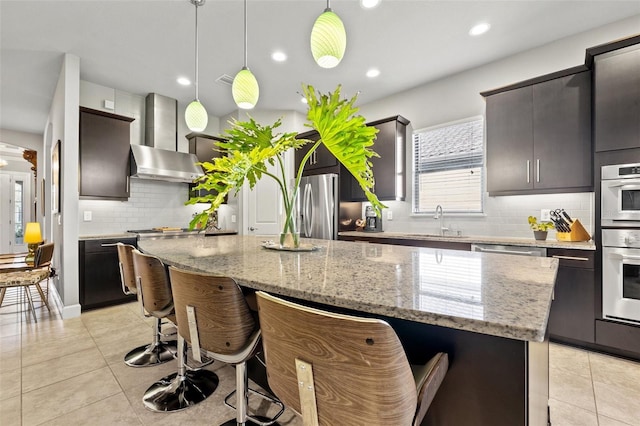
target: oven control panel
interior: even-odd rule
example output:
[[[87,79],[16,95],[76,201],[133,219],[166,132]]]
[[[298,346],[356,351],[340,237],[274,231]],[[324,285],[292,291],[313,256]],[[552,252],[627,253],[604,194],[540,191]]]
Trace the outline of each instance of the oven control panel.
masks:
[[[606,247],[621,247],[640,248],[640,229],[602,229],[602,245]]]

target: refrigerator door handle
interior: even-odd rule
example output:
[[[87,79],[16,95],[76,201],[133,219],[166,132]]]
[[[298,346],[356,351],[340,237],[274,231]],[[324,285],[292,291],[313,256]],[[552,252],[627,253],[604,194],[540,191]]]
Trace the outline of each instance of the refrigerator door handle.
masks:
[[[306,226],[307,218],[307,210],[308,188],[308,184],[307,182],[304,186],[302,201],[301,214],[301,225],[300,223],[302,236],[306,237],[307,235],[307,224]]]
[[[314,197],[313,190],[313,186],[309,184],[309,198],[307,207],[308,211],[307,215],[308,217],[308,228],[307,237],[311,237],[312,235],[313,229],[313,225],[315,222],[315,214],[313,203]]]
[[[312,205],[313,197],[311,184],[307,183],[304,188],[304,195],[302,209],[304,213],[304,219],[303,217],[302,227],[305,237],[311,237],[312,226],[313,222],[313,209]]]

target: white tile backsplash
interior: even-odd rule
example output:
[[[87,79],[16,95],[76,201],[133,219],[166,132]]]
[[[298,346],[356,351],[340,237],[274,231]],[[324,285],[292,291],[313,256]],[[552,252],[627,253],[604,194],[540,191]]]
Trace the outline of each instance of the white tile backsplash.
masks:
[[[203,206],[183,204],[188,200],[188,185],[184,183],[177,183],[131,178],[130,197],[127,201],[97,200],[79,200],[79,236],[94,235],[115,234],[124,232],[131,229],[146,229],[163,226],[176,227],[187,227],[193,213],[203,211]],[[87,222],[83,221],[84,211],[92,211],[92,221]]]
[[[528,216],[534,216],[540,219],[540,209],[564,208],[573,219],[579,219],[587,231],[593,236],[594,209],[595,197],[593,192],[587,193],[550,194],[488,197],[485,192],[484,207],[484,215],[463,215],[447,214],[447,207],[443,205],[445,226],[455,231],[460,230],[465,235],[475,235],[517,237],[527,238],[532,236],[532,232],[529,227],[527,221]],[[393,212],[393,221],[384,220],[386,213],[383,217],[383,229],[387,231],[400,232],[439,233],[439,220],[435,220],[432,216],[411,216],[411,201],[403,202],[384,202]],[[548,238],[555,239],[555,231],[550,231]]]

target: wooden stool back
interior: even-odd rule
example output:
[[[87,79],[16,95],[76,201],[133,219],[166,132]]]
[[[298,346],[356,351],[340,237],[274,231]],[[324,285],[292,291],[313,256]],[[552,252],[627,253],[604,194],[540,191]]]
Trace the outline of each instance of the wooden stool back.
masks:
[[[302,414],[306,425],[316,424],[313,420],[305,418],[314,404],[304,392],[312,387],[315,392],[315,408],[319,425],[368,425],[411,425],[415,416],[417,401],[417,392],[411,369],[400,341],[388,323],[378,319],[362,318],[326,312],[289,302],[258,291],[259,314],[269,385],[281,401],[287,406]],[[309,370],[308,365],[312,367],[312,385],[308,385],[302,370]],[[300,372],[295,368],[298,362]]]

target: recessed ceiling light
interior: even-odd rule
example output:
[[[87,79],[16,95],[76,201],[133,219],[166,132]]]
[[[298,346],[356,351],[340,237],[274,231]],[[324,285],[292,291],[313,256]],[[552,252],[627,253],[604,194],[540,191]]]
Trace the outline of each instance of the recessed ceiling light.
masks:
[[[287,57],[287,55],[282,51],[274,51],[271,56],[274,61],[278,62],[282,62],[286,61]]]
[[[469,31],[469,35],[473,36],[477,36],[486,33],[490,28],[490,24],[486,23],[479,23],[471,28]]]
[[[177,81],[180,85],[187,86],[191,85],[191,81],[188,78],[184,77],[180,77],[176,79],[178,80]]]
[[[380,71],[376,68],[371,68],[366,72],[366,76],[370,78],[374,78],[380,75]]]
[[[307,100],[303,95],[300,100],[303,104],[307,104],[308,102]]]
[[[368,9],[374,8],[380,4],[381,0],[360,0],[361,7]]]

